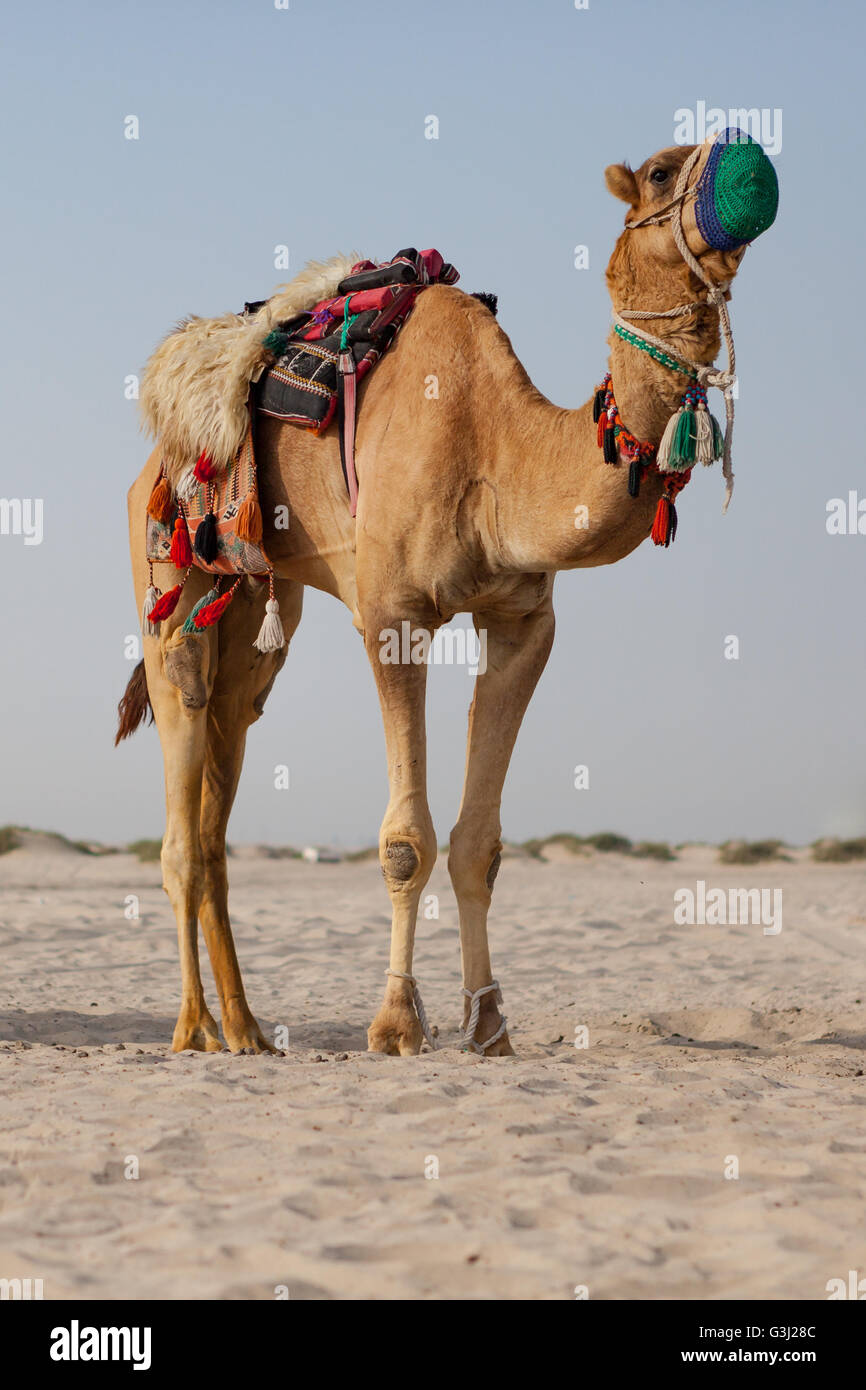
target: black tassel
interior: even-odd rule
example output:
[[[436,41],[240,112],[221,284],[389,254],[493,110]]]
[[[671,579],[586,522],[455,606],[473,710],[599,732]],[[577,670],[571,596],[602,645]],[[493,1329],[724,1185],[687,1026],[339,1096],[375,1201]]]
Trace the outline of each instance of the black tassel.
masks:
[[[669,510],[670,515],[668,531],[668,538],[665,542],[666,546],[670,544],[674,541],[677,529],[677,514],[676,507],[671,499]]]
[[[481,302],[495,316],[497,315],[498,301],[498,297],[496,294],[483,292],[473,292],[472,296]]]
[[[218,553],[217,524],[215,515],[209,511],[202,519],[196,530],[194,542],[194,551],[205,564],[212,564],[216,558]]]
[[[615,431],[613,427],[604,429],[603,440],[603,453],[604,461],[608,463],[613,463],[617,462],[618,456]]]
[[[601,416],[604,406],[605,395],[604,391],[600,389],[595,394],[593,405],[593,422],[597,424]]]
[[[639,458],[633,458],[630,463],[628,481],[628,492],[631,497],[636,498],[639,496],[640,483],[641,479],[642,465]]]

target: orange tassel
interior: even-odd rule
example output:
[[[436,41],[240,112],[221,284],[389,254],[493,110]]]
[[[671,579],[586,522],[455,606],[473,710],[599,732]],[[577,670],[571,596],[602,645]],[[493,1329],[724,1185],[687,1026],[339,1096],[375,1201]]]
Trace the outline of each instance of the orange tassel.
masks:
[[[197,630],[201,630],[218,622],[233,598],[240,581],[239,579],[228,591],[213,602],[200,609],[196,614],[193,621]]]
[[[151,623],[158,623],[171,615],[177,606],[181,596],[183,584],[179,584],[161,596],[150,611],[148,618]]]
[[[185,569],[192,564],[192,550],[188,527],[185,517],[181,512],[176,519],[170,547],[170,556],[171,562],[176,568]]]
[[[169,522],[174,506],[171,486],[161,471],[152,491],[147,506],[147,513],[158,523],[165,524]]]
[[[599,448],[603,447],[603,442],[604,432],[608,424],[607,412],[603,410],[599,418],[597,428],[597,443]]]
[[[262,540],[263,524],[262,516],[256,492],[250,490],[241,506],[236,518],[235,531],[237,536],[240,540],[257,546]]]

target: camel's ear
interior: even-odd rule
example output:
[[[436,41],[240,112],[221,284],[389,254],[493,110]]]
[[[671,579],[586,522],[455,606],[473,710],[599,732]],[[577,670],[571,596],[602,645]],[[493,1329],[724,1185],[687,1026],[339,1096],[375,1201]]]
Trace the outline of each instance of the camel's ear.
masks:
[[[634,173],[627,164],[609,165],[605,171],[605,179],[608,190],[616,197],[636,207],[640,201],[637,183]]]

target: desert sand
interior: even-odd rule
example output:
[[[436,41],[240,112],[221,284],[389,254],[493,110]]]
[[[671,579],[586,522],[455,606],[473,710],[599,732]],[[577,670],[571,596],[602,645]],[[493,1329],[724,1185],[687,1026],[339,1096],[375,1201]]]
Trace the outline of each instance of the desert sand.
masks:
[[[673,864],[607,854],[505,859],[496,888],[490,936],[517,1059],[481,1060],[459,1048],[460,986],[456,909],[441,856],[428,891],[440,895],[440,919],[419,922],[415,968],[441,1047],[411,1060],[367,1055],[365,1032],[380,1000],[388,949],[388,904],[377,863],[308,864],[239,851],[230,862],[235,934],[250,1001],[266,1032],[289,1028],[285,1056],[170,1053],[179,990],[175,928],[157,868],[124,853],[91,858],[34,835],[0,862],[0,1277],[42,1278],[45,1298],[175,1299],[372,1299],[571,1300],[584,1288],[591,1299],[825,1299],[828,1280],[866,1272],[866,1014],[863,975],[866,900],[863,865],[814,865],[802,851],[791,862],[722,869],[712,848],[688,847]],[[710,885],[783,889],[784,929],[768,937],[758,925],[676,926],[672,894],[700,879]],[[575,1030],[585,1027],[590,1046],[575,1048]]]

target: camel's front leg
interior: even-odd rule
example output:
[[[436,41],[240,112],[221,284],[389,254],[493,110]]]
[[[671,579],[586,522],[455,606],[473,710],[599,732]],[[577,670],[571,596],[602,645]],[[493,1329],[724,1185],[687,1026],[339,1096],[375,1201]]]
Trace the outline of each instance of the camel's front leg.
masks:
[[[379,856],[392,905],[392,923],[390,961],[384,1001],[368,1032],[369,1051],[416,1056],[423,1042],[423,1032],[414,1001],[413,952],[416,919],[421,894],[435,863],[437,847],[426,795],[426,739],[425,718],[426,664],[391,662],[386,657],[394,654],[380,634],[401,631],[401,618],[391,619],[365,614],[365,644],[377,683],[385,730],[390,798],[380,833]]]
[[[460,814],[450,838],[449,871],[458,901],[464,989],[464,1035],[469,1046],[488,1055],[514,1055],[499,1007],[499,994],[494,986],[487,936],[487,918],[501,851],[500,799],[516,737],[526,708],[549,655],[554,633],[554,618],[549,594],[543,606],[519,618],[480,613],[473,618],[478,632],[486,635],[486,670],[479,671],[469,718],[466,776]]]

